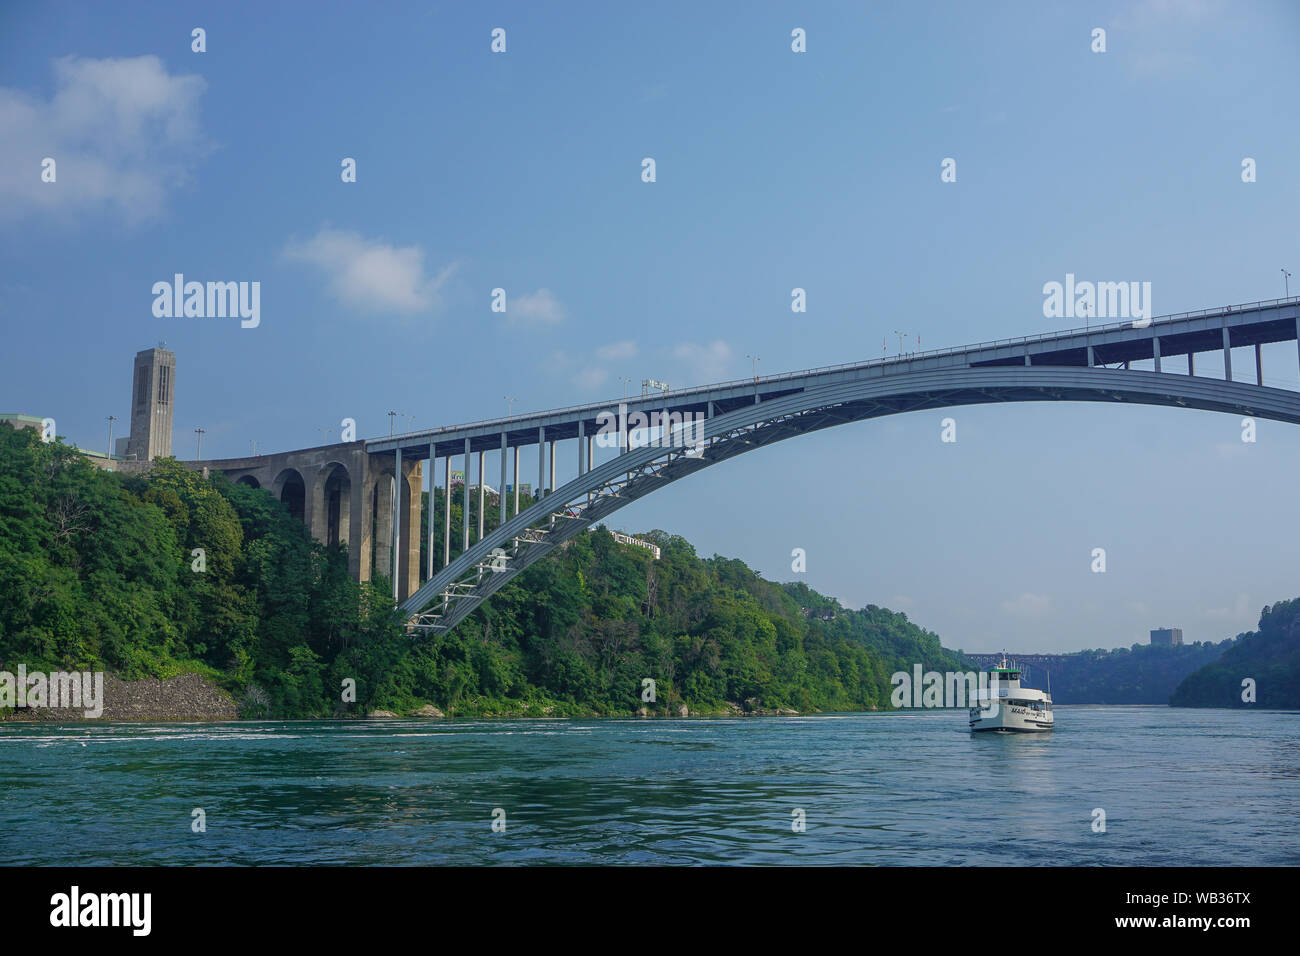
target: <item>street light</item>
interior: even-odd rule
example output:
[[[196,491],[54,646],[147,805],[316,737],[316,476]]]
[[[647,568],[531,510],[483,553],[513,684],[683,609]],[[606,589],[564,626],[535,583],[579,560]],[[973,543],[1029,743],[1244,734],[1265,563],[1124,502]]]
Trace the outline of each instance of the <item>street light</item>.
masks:
[[[903,351],[903,339],[907,337],[907,334],[897,330],[893,332],[899,336],[900,349],[899,354],[901,358]]]
[[[394,431],[394,425],[396,416],[400,413],[391,410],[387,413],[390,418],[390,437],[393,437]]]
[[[503,400],[506,400],[508,404],[508,411],[507,418],[512,417],[512,413],[513,405],[518,399],[512,396],[505,396]]]
[[[1286,291],[1286,297],[1289,298],[1289,278],[1293,275],[1284,268],[1281,269],[1281,270],[1284,276],[1284,287]]]
[[[624,383],[624,399],[628,398],[627,397],[627,392],[628,386],[632,380],[628,377],[623,376],[619,376],[620,380]]]
[[[113,456],[113,423],[118,420],[116,416],[111,415],[106,418],[108,425],[108,438],[107,457],[111,460]]]
[[[196,434],[196,461],[201,460],[201,437],[206,431],[200,427],[196,427],[194,430]]]

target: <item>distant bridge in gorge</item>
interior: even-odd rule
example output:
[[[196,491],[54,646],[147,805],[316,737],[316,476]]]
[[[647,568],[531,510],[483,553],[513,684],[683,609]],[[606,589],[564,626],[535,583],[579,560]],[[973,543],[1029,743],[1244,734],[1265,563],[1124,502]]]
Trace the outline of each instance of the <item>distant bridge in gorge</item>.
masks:
[[[1067,654],[1043,654],[1039,653],[1023,654],[1016,654],[1008,652],[1004,655],[1000,653],[989,654],[977,653],[964,653],[965,657],[982,668],[990,667],[1000,663],[1005,658],[1010,663],[1023,668],[1034,666],[1042,667],[1049,670],[1058,665],[1061,661],[1075,655]]]
[[[414,627],[438,633],[451,628],[506,582],[557,546],[630,502],[704,468],[781,440],[843,424],[912,411],[1004,402],[1082,401],[1183,407],[1300,424],[1300,391],[1264,386],[1262,345],[1295,341],[1300,363],[1300,296],[1160,317],[1145,324],[1124,322],[675,390],[256,457],[186,463],[194,468],[222,471],[233,480],[267,488],[324,543],[346,543],[353,578],[392,577],[395,598]],[[436,462],[443,460],[444,489],[451,490],[454,458],[461,458],[466,492],[478,491],[477,535],[471,540],[470,507],[462,510],[461,555],[451,560],[450,496],[444,498],[442,555],[434,552],[438,515],[429,515],[427,560],[421,569],[421,493],[427,468],[432,493]],[[520,449],[536,445],[538,500],[520,510]],[[614,447],[600,449],[594,440],[611,413],[621,413],[628,427],[618,429]],[[488,454],[497,458],[499,481],[495,522],[487,515]],[[1234,350],[1253,349],[1253,382],[1233,375]],[[1196,356],[1218,352],[1224,378],[1196,375]],[[566,483],[557,483],[558,445],[573,442]],[[1153,361],[1152,371],[1130,368],[1141,361]],[[1183,357],[1186,370],[1173,368],[1175,357]],[[475,457],[477,482],[469,483]]]

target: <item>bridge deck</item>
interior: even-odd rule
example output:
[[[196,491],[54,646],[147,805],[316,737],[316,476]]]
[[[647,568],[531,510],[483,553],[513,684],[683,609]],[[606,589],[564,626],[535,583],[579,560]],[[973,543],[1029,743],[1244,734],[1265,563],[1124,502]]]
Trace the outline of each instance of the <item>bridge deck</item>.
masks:
[[[1234,348],[1300,340],[1300,296],[1154,318],[1146,328],[1137,328],[1129,321],[977,344],[682,389],[454,425],[365,441],[368,453],[392,452],[401,447],[404,456],[427,458],[431,442],[436,456],[463,455],[467,438],[472,452],[498,450],[504,433],[508,448],[537,444],[543,428],[546,442],[578,438],[580,425],[586,435],[596,434],[599,414],[625,405],[628,413],[657,411],[699,414],[724,414],[756,401],[765,402],[821,385],[906,372],[951,368],[1024,365],[1085,367],[1154,360],[1157,343],[1162,361],[1172,357],[1222,350],[1225,340]]]

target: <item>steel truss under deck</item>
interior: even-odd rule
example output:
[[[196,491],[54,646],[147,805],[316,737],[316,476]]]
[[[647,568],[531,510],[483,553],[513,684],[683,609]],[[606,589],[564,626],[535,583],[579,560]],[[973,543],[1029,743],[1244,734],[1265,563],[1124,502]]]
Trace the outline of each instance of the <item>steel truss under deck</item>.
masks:
[[[439,634],[448,631],[509,580],[561,544],[632,501],[709,466],[784,439],[851,422],[918,410],[1012,401],[1117,401],[1220,411],[1300,424],[1300,393],[1239,382],[1164,373],[1094,367],[997,366],[920,371],[885,377],[873,377],[804,389],[711,418],[689,435],[683,426],[645,446],[631,448],[610,461],[590,469],[490,533],[417,590],[400,607],[411,615],[407,627]]]

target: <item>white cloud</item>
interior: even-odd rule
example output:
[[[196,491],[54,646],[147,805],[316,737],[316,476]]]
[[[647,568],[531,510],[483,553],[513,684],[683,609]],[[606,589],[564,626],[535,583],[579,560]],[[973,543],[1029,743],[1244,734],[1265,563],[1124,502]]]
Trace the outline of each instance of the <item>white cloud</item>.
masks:
[[[1051,597],[1043,595],[1038,595],[1027,592],[1014,599],[1002,602],[1002,610],[1010,616],[1025,618],[1041,617],[1050,611]]]
[[[634,340],[625,340],[602,346],[596,349],[595,354],[596,359],[600,361],[613,361],[635,357],[637,353],[637,347]]]
[[[623,340],[597,347],[589,358],[579,358],[562,351],[553,352],[551,356],[550,367],[586,389],[596,389],[605,385],[611,380],[611,364],[633,358],[639,353],[635,340]]]
[[[732,364],[733,354],[729,346],[721,339],[708,344],[680,343],[673,350],[673,357],[683,364],[692,380],[689,384],[705,384],[722,380],[728,378],[727,371]]]
[[[507,315],[510,321],[519,321],[543,324],[561,322],[565,317],[565,310],[549,289],[540,287],[535,293],[524,294],[507,301]]]
[[[365,310],[411,314],[441,307],[440,291],[455,270],[456,263],[446,266],[435,276],[426,275],[424,264],[425,252],[418,246],[397,247],[377,239],[367,239],[356,233],[325,228],[306,241],[290,240],[283,251],[286,257],[316,266],[330,276],[330,292],[343,304]]]
[[[1222,0],[1140,0],[1119,11],[1115,19],[1118,24],[1125,27],[1135,26],[1156,28],[1176,23],[1192,23],[1207,19],[1222,11]]]
[[[603,386],[608,380],[609,376],[608,370],[597,366],[587,366],[575,373],[573,377],[577,384],[585,388],[592,389]]]
[[[1234,621],[1238,622],[1253,620],[1254,612],[1250,605],[1249,595],[1244,593],[1238,593],[1232,608],[1222,607],[1208,609],[1202,612],[1201,616],[1207,619],[1217,621]]]
[[[171,76],[157,56],[148,55],[134,58],[88,59],[70,56],[53,60],[55,95],[48,101],[12,88],[0,87],[0,216],[110,208],[132,223],[160,216],[169,193],[188,180],[194,167],[210,150],[198,124],[199,100],[208,84],[198,75]],[[40,178],[45,157],[55,159],[56,181],[48,184]]]
[[[1230,460],[1243,458],[1249,453],[1250,447],[1249,443],[1238,440],[1230,442],[1218,442],[1213,445],[1213,451],[1217,457]]]
[[[1133,72],[1145,77],[1186,73],[1202,65],[1202,58],[1199,52],[1206,21],[1220,17],[1224,8],[1220,0],[1142,0],[1123,8],[1114,16],[1114,34],[1123,38],[1118,42],[1109,38],[1113,50],[1126,59]]]

